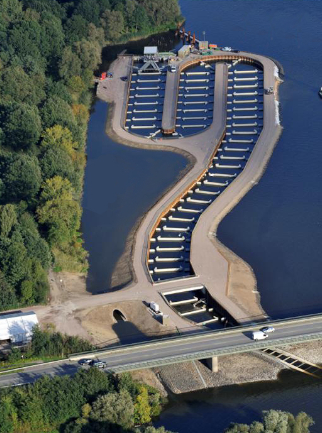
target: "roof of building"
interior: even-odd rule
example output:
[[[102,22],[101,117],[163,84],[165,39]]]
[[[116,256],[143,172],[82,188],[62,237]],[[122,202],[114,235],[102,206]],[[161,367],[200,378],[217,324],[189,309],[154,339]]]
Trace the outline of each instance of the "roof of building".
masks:
[[[0,340],[6,340],[11,338],[12,336],[24,334],[27,337],[31,335],[33,327],[38,324],[38,320],[36,314],[33,312],[21,312],[19,313],[11,313],[0,315]]]
[[[154,55],[158,53],[158,47],[156,46],[146,46],[148,47],[144,47],[144,55]]]

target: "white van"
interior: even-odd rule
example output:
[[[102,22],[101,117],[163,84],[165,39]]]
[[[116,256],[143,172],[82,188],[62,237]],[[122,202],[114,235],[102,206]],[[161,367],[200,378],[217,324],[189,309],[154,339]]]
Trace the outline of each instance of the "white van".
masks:
[[[268,335],[265,333],[261,331],[254,331],[252,334],[252,339],[256,341],[260,340],[264,340],[264,339],[268,338]]]

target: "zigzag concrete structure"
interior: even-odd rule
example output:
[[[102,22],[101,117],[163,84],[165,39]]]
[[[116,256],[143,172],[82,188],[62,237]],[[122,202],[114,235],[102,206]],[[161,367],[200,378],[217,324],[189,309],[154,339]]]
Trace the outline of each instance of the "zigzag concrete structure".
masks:
[[[200,134],[179,139],[173,138],[155,140],[129,133],[124,127],[127,107],[127,97],[129,93],[129,84],[119,79],[125,75],[131,76],[133,60],[131,56],[121,56],[110,66],[115,78],[99,83],[97,97],[113,104],[109,125],[111,136],[122,144],[149,149],[159,149],[178,152],[190,158],[191,168],[158,202],[146,215],[136,232],[132,258],[133,282],[127,287],[119,291],[97,296],[103,302],[112,302],[128,299],[141,299],[147,301],[155,300],[159,303],[163,312],[168,315],[178,328],[191,327],[191,323],[180,317],[166,304],[160,294],[165,291],[190,287],[199,284],[203,284],[216,302],[239,323],[246,323],[254,319],[263,320],[266,316],[260,305],[258,295],[254,287],[250,287],[231,297],[229,292],[230,278],[230,263],[219,250],[219,245],[216,239],[216,230],[220,221],[259,180],[264,171],[282,130],[278,120],[278,85],[280,81],[276,62],[266,57],[245,52],[231,53],[215,51],[213,55],[208,56],[192,55],[177,63],[177,76],[172,79],[172,91],[178,91],[180,72],[191,65],[209,61],[216,62],[215,101],[214,117],[212,125]],[[274,94],[264,95],[263,108],[263,128],[255,147],[243,171],[202,214],[192,233],[190,261],[196,275],[186,278],[175,279],[153,284],[147,265],[150,238],[159,220],[189,189],[203,174],[209,165],[224,136],[226,125],[227,66],[224,61],[240,60],[256,65],[260,65],[263,70],[263,80],[264,88],[274,87]],[[164,111],[171,111],[175,108],[164,106]],[[174,119],[170,114],[169,119]]]

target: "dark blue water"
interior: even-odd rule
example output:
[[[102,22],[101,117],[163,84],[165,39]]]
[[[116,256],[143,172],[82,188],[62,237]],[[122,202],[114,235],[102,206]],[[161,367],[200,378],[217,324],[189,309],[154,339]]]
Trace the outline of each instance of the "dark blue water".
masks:
[[[285,69],[285,79],[280,88],[280,96],[284,131],[262,180],[223,221],[219,228],[219,238],[254,268],[264,308],[273,317],[307,313],[322,310],[322,262],[321,257],[322,235],[322,192],[320,176],[322,163],[322,102],[316,94],[322,83],[322,2],[318,0],[181,0],[182,12],[187,19],[185,27],[202,37],[202,30],[206,31],[206,39],[223,46],[230,46],[270,56],[280,61]],[[312,415],[316,423],[310,432],[318,433],[322,432],[322,384],[300,375],[287,374],[282,381],[216,389],[183,395],[172,399],[169,407],[161,416],[158,425],[164,425],[167,429],[181,433],[222,433],[231,421],[249,423],[254,419],[259,419],[262,410],[279,409],[297,413],[303,410]]]
[[[303,411],[312,416],[316,424],[310,429],[310,433],[321,433],[322,429],[321,402],[322,383],[296,373],[284,372],[282,381],[252,384],[205,390],[172,397],[168,406],[154,426],[162,426],[171,431],[181,433],[223,433],[231,422],[250,423],[254,420],[261,420],[261,411],[273,409],[283,410],[296,414]]]
[[[126,239],[137,219],[145,213],[169,185],[174,182],[179,173],[186,166],[186,161],[182,156],[168,152],[144,150],[123,146],[113,142],[105,133],[105,126],[107,115],[107,104],[97,100],[90,118],[88,130],[87,153],[87,162],[84,187],[82,228],[85,241],[85,247],[89,254],[89,270],[87,282],[87,289],[94,293],[106,291],[110,288],[112,272],[124,249]]]
[[[322,292],[321,287],[322,275],[321,256],[322,234],[322,192],[320,176],[322,161],[321,137],[322,133],[322,101],[316,94],[322,83],[322,2],[314,0],[262,0],[256,2],[252,0],[183,0],[181,4],[183,13],[187,18],[186,28],[202,36],[202,30],[206,30],[206,38],[219,45],[230,46],[270,56],[280,61],[285,70],[285,80],[279,89],[282,111],[282,123],[285,129],[262,180],[222,222],[218,233],[220,240],[249,263],[254,269],[264,309],[273,317],[322,311]]]
[[[223,221],[219,228],[219,238],[254,268],[264,308],[273,316],[299,314],[322,310],[322,269],[320,255],[322,240],[322,190],[320,186],[320,168],[322,164],[321,124],[322,102],[316,94],[322,83],[322,2],[317,0],[181,0],[182,12],[187,19],[186,28],[202,38],[202,31],[206,31],[206,39],[223,46],[227,45],[274,57],[281,62],[285,70],[285,81],[280,88],[280,94],[284,131],[262,180]],[[152,204],[163,189],[173,181],[186,162],[175,154],[142,151],[116,145],[104,135],[106,105],[99,103],[90,121],[88,148],[88,162],[85,181],[83,229],[87,248],[91,252],[89,277],[93,292],[108,288],[112,269],[122,251],[127,234],[138,217]],[[250,423],[253,419],[258,419],[262,410],[273,408],[297,413],[303,409],[317,421],[311,432],[318,433],[322,432],[322,419],[321,406],[322,384],[302,376],[288,375],[279,382],[230,387],[188,394],[173,398],[157,424],[181,433],[221,433],[230,421]]]

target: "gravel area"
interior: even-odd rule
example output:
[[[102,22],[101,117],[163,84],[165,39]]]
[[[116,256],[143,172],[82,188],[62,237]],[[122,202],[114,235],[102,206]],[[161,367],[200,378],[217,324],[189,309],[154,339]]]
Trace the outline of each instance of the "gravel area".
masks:
[[[205,361],[199,361],[175,364],[154,369],[166,389],[175,394],[189,392],[205,388],[204,381],[209,388],[262,381],[277,380],[280,372],[286,368],[281,364],[265,355],[254,352],[243,354],[219,357],[219,369],[218,373],[213,373],[207,366]],[[322,346],[320,341],[315,341],[294,346],[283,347],[283,350],[298,356],[310,362],[317,364],[322,364]],[[199,377],[201,373],[203,380]]]

